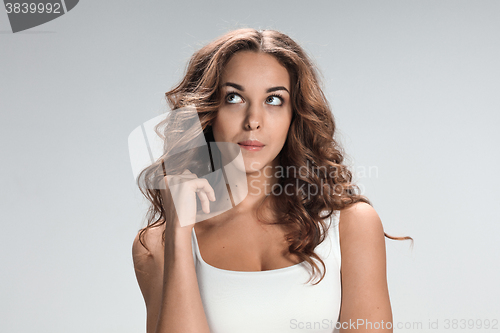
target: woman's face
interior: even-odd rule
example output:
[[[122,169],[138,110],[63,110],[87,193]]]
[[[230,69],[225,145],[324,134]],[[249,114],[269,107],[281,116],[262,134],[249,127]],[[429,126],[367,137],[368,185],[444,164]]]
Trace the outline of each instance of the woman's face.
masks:
[[[277,158],[286,140],[292,116],[292,112],[290,96],[290,78],[287,70],[272,56],[268,54],[249,51],[241,51],[232,56],[221,76],[222,102],[212,126],[215,142],[228,142],[240,145],[247,174],[261,170],[268,165],[277,165]]]

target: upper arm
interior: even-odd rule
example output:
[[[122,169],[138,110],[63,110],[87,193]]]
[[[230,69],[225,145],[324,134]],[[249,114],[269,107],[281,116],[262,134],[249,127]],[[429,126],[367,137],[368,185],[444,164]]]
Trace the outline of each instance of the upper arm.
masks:
[[[147,313],[147,333],[154,333],[161,304],[163,285],[163,247],[161,243],[161,228],[149,228],[144,234],[144,242],[148,248],[147,250],[139,241],[139,234],[135,237],[132,248],[133,262],[137,280],[145,301]]]
[[[387,322],[391,322],[388,332],[392,332],[392,314],[387,284],[385,241],[382,223],[377,213],[370,205],[361,202],[341,211],[339,225],[339,231],[342,260],[341,276],[342,280],[342,300],[340,318],[340,323],[349,322],[360,323],[356,332],[381,332],[383,328],[387,328]],[[344,332],[349,331],[348,325],[344,324]]]

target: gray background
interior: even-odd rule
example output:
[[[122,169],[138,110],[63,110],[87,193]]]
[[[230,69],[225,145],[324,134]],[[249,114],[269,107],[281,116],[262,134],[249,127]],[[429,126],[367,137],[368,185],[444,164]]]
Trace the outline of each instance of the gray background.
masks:
[[[274,2],[194,1],[87,1],[81,1],[72,11],[55,20],[22,33],[11,34],[5,11],[0,9],[0,141],[2,157],[0,179],[1,234],[0,249],[0,332],[145,332],[145,306],[134,276],[130,244],[143,221],[146,206],[134,184],[127,149],[127,135],[139,124],[161,113],[163,94],[180,79],[189,56],[202,45],[229,30],[240,27],[273,28],[285,32],[300,43],[318,64],[339,130],[338,137],[344,145],[354,169],[368,172],[356,176],[381,218],[387,233],[394,235],[411,235],[416,241],[412,251],[408,242],[387,241],[388,277],[395,324],[422,323],[422,328],[437,320],[440,327],[432,332],[452,332],[444,328],[446,319],[499,319],[499,244],[498,187],[500,86],[500,1],[280,1]],[[401,332],[423,332],[410,328],[397,330]]]

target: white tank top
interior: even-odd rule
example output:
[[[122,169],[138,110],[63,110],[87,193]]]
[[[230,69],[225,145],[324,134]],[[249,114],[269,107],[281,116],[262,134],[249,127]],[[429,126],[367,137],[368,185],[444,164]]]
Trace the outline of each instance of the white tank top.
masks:
[[[305,262],[279,269],[263,271],[234,271],[217,268],[206,263],[201,256],[194,228],[192,234],[193,253],[201,298],[211,333],[273,333],[290,332],[327,333],[338,332],[335,328],[339,318],[341,299],[341,283],[340,268],[341,260],[338,227],[339,211],[334,211],[330,221],[325,221],[327,225],[332,221],[325,241],[316,247],[315,252],[325,263],[326,273],[322,281],[314,286],[310,282],[317,282],[317,277],[305,285],[310,276],[309,265]],[[315,260],[322,271],[322,264]]]

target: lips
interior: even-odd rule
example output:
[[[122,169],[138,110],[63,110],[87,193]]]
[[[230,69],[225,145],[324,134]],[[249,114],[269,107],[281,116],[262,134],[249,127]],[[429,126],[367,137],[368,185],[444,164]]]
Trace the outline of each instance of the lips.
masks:
[[[238,143],[239,146],[247,151],[254,152],[262,150],[264,146],[264,144],[263,144],[257,140],[247,140]]]
[[[255,140],[247,140],[245,141],[239,142],[237,143],[241,146],[256,147],[262,147],[265,145],[260,142],[261,141]]]

